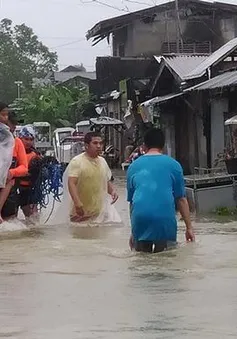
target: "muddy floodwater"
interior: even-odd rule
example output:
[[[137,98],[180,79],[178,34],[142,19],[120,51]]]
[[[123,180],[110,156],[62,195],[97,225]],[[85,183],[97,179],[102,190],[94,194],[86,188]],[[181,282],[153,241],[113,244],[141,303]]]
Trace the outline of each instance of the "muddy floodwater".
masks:
[[[40,227],[29,231],[7,232],[0,232],[0,338],[33,339],[118,339],[197,338],[208,339],[237,338],[237,223],[195,222],[197,238],[196,244],[186,245],[184,241],[184,226],[180,222],[179,235],[179,248],[162,254],[148,255],[131,253],[128,249],[129,226],[128,209],[125,199],[125,185],[123,177],[116,177],[116,183],[119,187],[120,197],[117,207],[124,221],[124,227],[83,229],[58,226]]]

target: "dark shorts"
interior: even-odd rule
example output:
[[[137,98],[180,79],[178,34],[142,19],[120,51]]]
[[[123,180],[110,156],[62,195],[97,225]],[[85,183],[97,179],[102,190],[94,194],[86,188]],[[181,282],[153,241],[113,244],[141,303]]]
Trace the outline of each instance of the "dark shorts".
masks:
[[[134,247],[137,252],[152,253],[159,253],[167,250],[176,246],[176,242],[164,241],[159,241],[155,242],[149,241],[137,241],[139,242],[135,242]]]
[[[18,198],[17,189],[16,187],[13,187],[11,190],[9,195],[3,207],[1,215],[3,219],[8,218],[10,218],[16,216],[18,211],[19,202]]]
[[[37,204],[37,202],[34,197],[33,195],[33,191],[31,187],[20,187],[19,190],[19,195],[18,193],[19,199],[19,205],[21,208],[29,205],[33,205]]]

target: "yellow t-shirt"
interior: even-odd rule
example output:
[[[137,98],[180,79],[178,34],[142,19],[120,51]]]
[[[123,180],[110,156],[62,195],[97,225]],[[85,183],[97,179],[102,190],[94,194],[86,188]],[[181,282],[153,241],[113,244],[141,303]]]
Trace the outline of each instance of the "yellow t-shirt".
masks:
[[[98,216],[102,209],[107,192],[108,181],[111,179],[111,172],[107,163],[103,157],[98,157],[94,159],[87,156],[85,152],[73,158],[69,164],[68,169],[68,176],[77,178],[78,195],[82,203],[85,214],[91,216]],[[75,216],[75,209],[73,205],[71,212],[71,216]]]

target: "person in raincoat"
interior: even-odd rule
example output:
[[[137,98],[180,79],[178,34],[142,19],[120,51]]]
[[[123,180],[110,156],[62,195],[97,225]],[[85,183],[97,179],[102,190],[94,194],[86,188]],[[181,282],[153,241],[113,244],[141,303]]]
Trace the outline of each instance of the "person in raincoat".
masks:
[[[14,137],[14,142],[13,153],[11,153],[11,163],[10,168],[8,174],[8,184],[3,191],[0,201],[0,214],[3,220],[7,220],[16,217],[17,215],[19,205],[18,200],[17,186],[16,179],[20,178],[28,174],[28,166],[26,152],[23,143],[18,137]],[[18,121],[16,113],[11,111],[8,114],[7,124],[9,127],[12,134],[13,135],[15,131],[17,125],[19,121]]]
[[[11,187],[9,170],[12,162],[13,151],[14,143],[14,139],[12,133],[7,125],[8,121],[8,106],[4,103],[0,102],[0,155],[1,153],[0,160],[0,224],[3,221],[1,215],[1,209],[5,201],[10,187]]]

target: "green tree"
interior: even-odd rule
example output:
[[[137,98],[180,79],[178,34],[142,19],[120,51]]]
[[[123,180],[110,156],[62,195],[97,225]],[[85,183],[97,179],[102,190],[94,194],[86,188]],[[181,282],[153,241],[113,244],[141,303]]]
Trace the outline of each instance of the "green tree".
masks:
[[[73,87],[72,88],[63,86],[46,85],[48,86],[38,86],[24,93],[22,99],[16,102],[17,107],[23,115],[26,123],[30,123],[40,121],[47,121],[53,126],[57,127],[59,120],[66,120],[74,125],[80,120],[95,116],[94,100],[89,93],[87,87],[83,86]]]
[[[24,88],[29,89],[32,85],[33,78],[37,78],[45,76],[50,70],[57,70],[57,54],[49,51],[49,50],[38,38],[34,33],[32,29],[24,24],[13,26],[12,21],[8,19],[3,19],[0,23],[0,100],[10,103],[17,97],[17,89],[15,81],[22,81]]]

